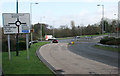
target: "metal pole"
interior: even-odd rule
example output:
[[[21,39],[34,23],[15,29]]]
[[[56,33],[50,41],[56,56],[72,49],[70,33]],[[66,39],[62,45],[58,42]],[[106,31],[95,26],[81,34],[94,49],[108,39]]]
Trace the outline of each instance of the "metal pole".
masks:
[[[9,58],[9,62],[11,59],[10,48],[10,35],[8,35],[8,46]]]
[[[119,37],[119,15],[118,17],[118,21],[117,32],[117,37]]]
[[[102,18],[102,34],[104,34],[104,5],[102,5],[102,11],[103,9],[102,14],[103,17]]]
[[[26,43],[27,55],[27,61],[29,58],[29,54],[28,43],[28,34],[26,34]]]
[[[31,30],[32,28],[32,3],[30,3],[30,16],[31,20],[30,18],[31,26]],[[31,33],[31,45],[33,40],[32,32]]]
[[[19,54],[19,51],[18,53],[19,49],[19,44],[18,39],[19,33],[18,31],[16,38],[16,56],[20,55]],[[18,15],[18,0],[17,0],[16,7],[16,12]],[[19,28],[18,29],[19,31]]]

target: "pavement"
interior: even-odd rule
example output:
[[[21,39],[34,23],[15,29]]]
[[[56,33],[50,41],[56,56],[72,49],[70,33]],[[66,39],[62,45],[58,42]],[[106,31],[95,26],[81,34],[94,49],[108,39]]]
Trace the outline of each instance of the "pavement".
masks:
[[[49,43],[51,44],[47,44],[41,47],[39,51],[39,52],[43,59],[57,71],[61,74],[118,74],[118,68],[114,66],[109,65],[93,60],[87,58],[74,53],[68,50],[68,44],[66,43]]]

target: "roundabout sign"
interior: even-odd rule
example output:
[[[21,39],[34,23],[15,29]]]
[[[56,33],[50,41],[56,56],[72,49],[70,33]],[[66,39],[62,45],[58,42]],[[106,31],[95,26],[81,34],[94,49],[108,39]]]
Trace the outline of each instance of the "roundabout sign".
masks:
[[[4,30],[4,34],[9,34],[22,33],[30,33],[30,14],[28,13],[17,13],[19,14],[13,13],[3,13],[3,24]]]

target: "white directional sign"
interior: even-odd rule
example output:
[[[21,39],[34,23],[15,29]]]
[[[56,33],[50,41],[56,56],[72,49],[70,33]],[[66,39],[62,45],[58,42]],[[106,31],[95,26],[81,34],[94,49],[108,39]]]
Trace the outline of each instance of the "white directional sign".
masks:
[[[19,14],[13,13],[4,13],[2,14],[3,18],[3,24],[4,30],[4,34],[9,34],[22,33],[30,33],[30,14],[28,13],[17,13]]]

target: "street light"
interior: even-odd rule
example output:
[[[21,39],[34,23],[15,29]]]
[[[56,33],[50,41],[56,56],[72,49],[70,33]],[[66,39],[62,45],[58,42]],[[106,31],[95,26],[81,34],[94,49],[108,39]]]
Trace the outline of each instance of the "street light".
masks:
[[[104,27],[103,29],[104,25],[104,5],[97,4],[99,5],[96,6],[102,6],[102,35],[104,32]]]
[[[32,4],[40,4],[38,3],[30,3],[30,16],[31,28],[32,30]],[[31,45],[33,40],[32,32],[31,33]]]
[[[117,16],[117,37],[119,37],[119,11],[118,13],[118,17],[117,14],[114,14],[114,16]]]

